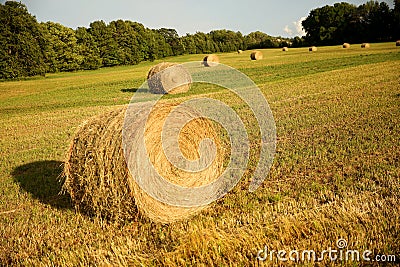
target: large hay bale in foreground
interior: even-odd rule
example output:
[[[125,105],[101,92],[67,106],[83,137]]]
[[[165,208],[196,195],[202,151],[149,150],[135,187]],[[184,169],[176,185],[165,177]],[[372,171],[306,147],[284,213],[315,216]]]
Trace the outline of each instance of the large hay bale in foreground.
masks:
[[[192,80],[189,72],[181,65],[175,63],[163,62],[152,67],[149,71],[147,76],[149,89],[150,93],[161,94],[175,94],[187,92],[190,88]]]
[[[215,66],[220,62],[220,61],[218,56],[214,54],[209,54],[211,55],[208,55],[203,58],[203,62],[204,66],[210,67]]]
[[[315,46],[311,46],[310,48],[309,46],[309,51],[312,52],[313,52],[317,51],[317,47]]]
[[[64,170],[65,181],[62,189],[69,193],[77,210],[93,216],[115,220],[137,219],[138,212],[157,222],[167,223],[184,219],[201,211],[204,207],[178,207],[165,204],[151,197],[140,188],[132,177],[127,166],[122,145],[122,128],[125,116],[126,106],[90,119],[83,123],[79,128],[70,146]],[[223,173],[223,162],[225,155],[219,137],[220,132],[216,130],[215,125],[210,120],[202,118],[195,118],[184,126],[179,136],[179,147],[186,158],[194,160],[199,158],[198,145],[205,138],[209,138],[215,141],[217,149],[217,157],[210,166],[201,172],[186,172],[177,168],[168,161],[162,149],[161,140],[162,127],[165,119],[175,106],[170,104],[158,105],[150,115],[146,124],[145,137],[146,147],[150,160],[159,174],[165,179],[175,184],[187,187],[200,186],[208,184],[218,178]],[[187,108],[178,111],[178,116],[174,117],[174,122],[185,121],[197,114]]]
[[[261,51],[253,51],[250,55],[251,60],[261,60],[263,57],[263,55]]]
[[[349,43],[345,43],[341,46],[344,48],[350,48],[350,44]]]
[[[285,52],[289,50],[288,47],[283,47],[282,50],[283,51]]]
[[[397,40],[396,42],[396,46],[400,46],[400,40]]]
[[[370,44],[368,43],[362,43],[361,46],[361,48],[370,48]]]

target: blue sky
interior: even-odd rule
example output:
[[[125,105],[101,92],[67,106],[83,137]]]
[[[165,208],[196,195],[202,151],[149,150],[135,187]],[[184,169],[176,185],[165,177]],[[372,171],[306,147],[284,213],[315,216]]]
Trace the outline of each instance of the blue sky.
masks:
[[[91,21],[100,20],[109,21],[120,19],[135,21],[139,22],[150,28],[175,28],[181,36],[198,31],[207,32],[217,29],[227,29],[241,32],[245,34],[259,30],[274,36],[290,36],[301,35],[300,19],[306,17],[312,9],[342,1],[318,0],[287,0],[283,1],[269,0],[235,1],[223,0],[150,0],[145,1],[123,0],[20,0],[27,6],[30,13],[36,16],[38,21],[50,21],[57,22],[74,29],[80,26],[88,27]],[[366,0],[348,0],[347,2],[359,5],[366,2]],[[392,9],[393,5],[393,0],[385,0]],[[2,4],[6,0],[0,0]]]

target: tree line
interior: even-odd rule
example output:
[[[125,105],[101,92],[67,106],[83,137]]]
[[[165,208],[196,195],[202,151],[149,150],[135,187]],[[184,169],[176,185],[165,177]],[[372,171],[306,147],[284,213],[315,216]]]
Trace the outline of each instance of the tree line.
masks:
[[[394,9],[390,9],[388,3],[375,1],[369,1],[358,6],[350,4],[345,2],[337,3],[332,6],[327,5],[323,7],[312,10],[309,15],[301,24],[306,32],[305,42],[314,45],[330,45],[339,44],[345,42],[351,43],[378,42],[392,41],[400,39],[400,0],[394,0]]]
[[[137,64],[142,61],[150,61],[166,57],[187,54],[214,53],[260,48],[287,46],[291,40],[287,38],[276,38],[261,32],[254,32],[245,36],[238,32],[227,30],[216,30],[209,33],[198,32],[194,34],[188,34],[180,37],[175,29],[150,29],[145,27],[140,23],[124,20],[113,21],[107,24],[103,21],[93,21],[88,28],[80,27],[74,30],[61,24],[52,22],[38,23],[35,17],[30,14],[24,4],[13,1],[6,1],[4,5],[0,4],[0,55],[0,79],[8,79],[38,75],[42,75],[53,72],[82,70],[121,65],[128,65]]]
[[[27,8],[24,4],[13,1],[7,1],[0,5],[0,69],[0,79],[9,79],[39,75],[55,72],[95,69],[112,66],[137,64],[142,61],[151,61],[165,57],[186,54],[203,54],[252,49],[270,48],[287,46],[296,47],[311,45],[329,45],[344,42],[371,42],[388,41],[400,37],[400,0],[395,0],[394,9],[390,9],[385,2],[370,1],[358,7],[344,2],[312,10],[302,24],[306,32],[306,36],[290,38],[274,37],[259,31],[244,35],[239,32],[227,30],[215,30],[208,33],[199,32],[178,36],[176,29],[150,29],[145,27],[140,23],[124,20],[113,21],[107,24],[103,21],[93,21],[88,28],[79,27],[75,30],[55,22],[37,22],[36,18],[28,12]]]

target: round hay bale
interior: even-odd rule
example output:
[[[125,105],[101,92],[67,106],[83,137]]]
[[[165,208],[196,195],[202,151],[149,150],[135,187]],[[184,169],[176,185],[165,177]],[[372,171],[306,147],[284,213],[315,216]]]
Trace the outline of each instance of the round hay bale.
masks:
[[[187,92],[190,88],[192,80],[189,72],[181,65],[175,63],[163,62],[152,67],[149,71],[147,76],[149,89],[150,92],[156,94],[175,94]]]
[[[241,50],[236,51],[239,53],[237,54],[240,54],[244,52]]]
[[[203,62],[204,66],[210,67],[215,66],[220,62],[218,56],[214,54],[210,54],[210,55],[204,57]]]
[[[77,210],[98,217],[121,221],[129,219],[137,220],[138,214],[142,214],[156,222],[168,223],[188,218],[206,207],[180,207],[168,205],[153,198],[141,189],[131,175],[126,162],[122,145],[122,128],[125,116],[126,106],[90,119],[81,125],[74,137],[69,149],[64,169],[65,182],[62,189],[69,193]],[[198,118],[193,110],[186,108],[178,110],[178,114],[174,119],[177,123],[195,117],[184,126],[179,135],[179,147],[183,155],[191,161],[199,158],[198,148],[201,141],[205,138],[213,139],[217,149],[216,158],[209,167],[199,172],[186,172],[172,165],[167,159],[162,148],[161,138],[162,128],[166,118],[176,105],[168,104],[159,104],[150,114],[145,129],[145,142],[149,158],[158,173],[165,179],[175,184],[187,187],[200,186],[208,184],[218,178],[223,173],[223,162],[226,155],[220,140],[220,132],[210,120],[203,118]]]
[[[362,45],[361,43],[361,48],[370,48],[370,44],[368,43],[363,43]]]
[[[309,51],[312,52],[313,52],[317,51],[317,47],[315,46],[311,46],[310,48],[309,46]]]
[[[260,60],[264,57],[263,56],[262,52],[258,51],[253,51],[250,56],[251,60]]]
[[[396,42],[396,46],[400,46],[400,40],[397,40]]]
[[[345,43],[341,46],[344,48],[350,48],[350,44],[349,43]]]
[[[288,47],[283,47],[282,50],[283,51],[285,52],[288,51]]]

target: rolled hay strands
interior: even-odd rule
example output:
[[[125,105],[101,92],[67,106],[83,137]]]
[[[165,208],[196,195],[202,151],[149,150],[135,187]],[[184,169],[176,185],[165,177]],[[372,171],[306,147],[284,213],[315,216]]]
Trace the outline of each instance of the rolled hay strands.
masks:
[[[396,42],[396,46],[400,46],[400,40],[397,40]]]
[[[309,52],[316,52],[317,51],[317,47],[316,46],[312,46],[310,47],[309,48]]]
[[[350,48],[350,44],[348,43],[343,43],[342,47],[348,49],[346,48]]]
[[[162,149],[162,129],[168,115],[172,113],[174,106],[164,104],[156,108],[147,121],[144,137],[146,141],[146,149],[151,163],[163,178],[174,184],[185,187],[198,187],[206,185],[219,178],[223,172],[223,163],[226,157],[225,150],[222,144],[219,128],[209,120],[204,118],[199,118],[199,114],[188,108],[182,109],[176,109],[173,118],[174,124],[167,127],[171,128],[175,128],[175,124],[180,125],[182,121],[190,121],[182,129],[179,134],[179,147],[184,157],[190,160],[196,160],[200,158],[199,150],[199,146],[202,140],[208,138],[213,140],[217,148],[216,157],[210,166],[200,171],[193,172],[180,169],[171,164],[167,159],[166,155]],[[140,188],[134,181],[130,186],[133,188],[136,201],[140,211],[141,211],[154,221],[166,223],[183,219],[192,216],[206,207],[178,207],[169,205],[162,203],[151,197]],[[134,168],[139,169],[144,167],[136,160],[131,160],[137,164]],[[137,156],[136,152],[129,152],[130,155]],[[164,148],[168,151],[168,146]],[[211,151],[210,148],[205,151]],[[133,146],[134,149],[138,146]]]
[[[238,54],[242,54],[244,52],[242,50],[238,50],[237,52]]]
[[[208,67],[212,67],[217,65],[220,61],[218,56],[214,54],[209,54],[211,55],[208,55],[203,58],[203,62],[204,66]]]
[[[64,167],[64,173],[65,181],[63,185],[63,190],[69,194],[77,211],[87,214],[91,216],[96,216],[112,220],[131,219],[137,216],[137,209],[132,191],[128,186],[129,173],[123,158],[121,131],[122,123],[124,119],[126,108],[120,108],[120,109],[112,111],[90,119],[80,125],[70,145]]]
[[[289,50],[288,47],[284,47],[283,46],[282,51],[287,52]]]
[[[361,48],[370,48],[370,44],[368,43],[362,43],[361,46]]]
[[[263,55],[261,51],[253,51],[250,55],[251,60],[261,60],[263,57]]]
[[[198,207],[188,207],[172,206],[161,202],[150,196],[140,188],[132,176],[125,159],[122,138],[122,130],[127,106],[118,109],[87,120],[80,126],[71,143],[64,169],[65,182],[62,189],[69,193],[77,210],[90,215],[120,221],[131,219],[135,220],[140,213],[155,222],[168,223],[185,219],[201,211],[206,206]],[[199,158],[198,146],[205,137],[213,140],[217,149],[216,158],[209,167],[199,172],[186,172],[176,167],[168,161],[162,147],[161,134],[164,122],[169,113],[177,106],[173,104],[157,104],[147,119],[144,134],[144,138],[149,159],[159,174],[168,181],[177,185],[189,187],[206,185],[217,179],[223,173],[223,164],[225,153],[220,141],[220,133],[213,122],[207,119],[198,117],[195,111],[187,108],[178,109],[178,115],[174,117],[174,122],[179,123],[190,120],[182,129],[179,135],[179,147],[182,153],[187,159],[194,160]],[[138,132],[134,128],[130,137],[134,139],[138,137]],[[135,154],[135,147],[131,147],[131,153]],[[141,119],[140,109],[137,114],[137,118]]]
[[[150,92],[156,94],[175,94],[187,92],[190,88],[192,81],[191,75],[183,66],[176,63],[162,62],[152,67],[149,71],[147,77],[149,89]]]

